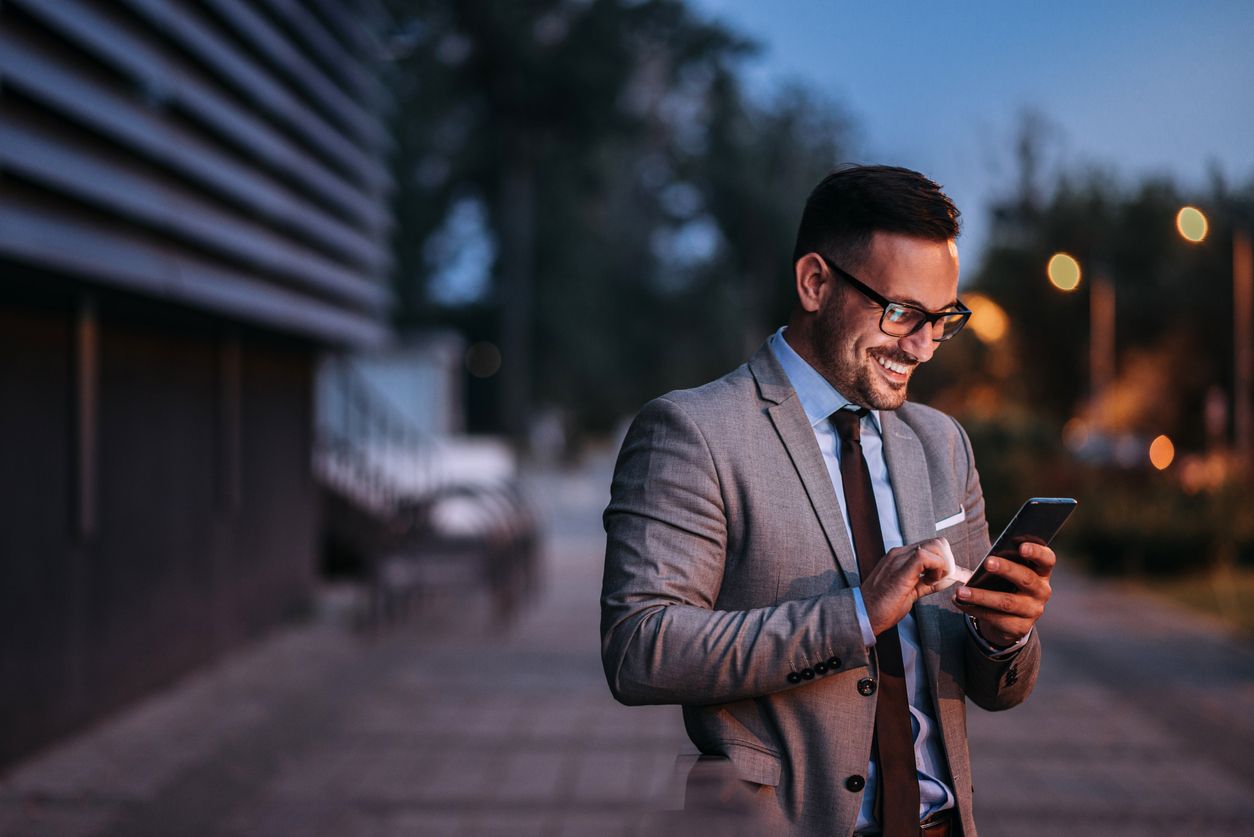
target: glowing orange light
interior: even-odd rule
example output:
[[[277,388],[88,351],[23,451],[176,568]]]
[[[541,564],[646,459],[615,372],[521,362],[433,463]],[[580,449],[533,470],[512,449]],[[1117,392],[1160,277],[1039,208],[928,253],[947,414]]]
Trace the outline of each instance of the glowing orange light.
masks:
[[[1185,206],[1178,211],[1176,218],[1176,224],[1180,235],[1190,242],[1199,243],[1206,238],[1209,226],[1206,216],[1197,208],[1190,206]]]
[[[1164,470],[1171,464],[1175,456],[1175,448],[1170,438],[1165,435],[1160,435],[1152,441],[1149,450],[1149,457],[1152,465],[1159,470]]]
[[[1066,253],[1060,252],[1053,255],[1048,262],[1047,273],[1050,282],[1059,289],[1065,291],[1073,291],[1078,287],[1081,277],[1081,269],[1077,259]]]
[[[987,344],[996,343],[1004,337],[1009,327],[1009,319],[1004,310],[992,299],[981,294],[971,294],[964,297],[964,302],[973,312],[969,322],[969,327],[979,340]]]

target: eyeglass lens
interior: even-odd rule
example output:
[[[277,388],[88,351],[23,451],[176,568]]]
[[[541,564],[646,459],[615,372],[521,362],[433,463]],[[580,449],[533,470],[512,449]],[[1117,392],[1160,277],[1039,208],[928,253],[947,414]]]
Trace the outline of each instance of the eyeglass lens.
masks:
[[[907,336],[917,330],[925,321],[926,317],[921,311],[896,304],[890,304],[885,307],[880,327],[891,336]],[[942,325],[939,337],[934,334],[933,339],[946,340],[958,333],[965,323],[966,315],[956,312],[939,318],[938,322]]]

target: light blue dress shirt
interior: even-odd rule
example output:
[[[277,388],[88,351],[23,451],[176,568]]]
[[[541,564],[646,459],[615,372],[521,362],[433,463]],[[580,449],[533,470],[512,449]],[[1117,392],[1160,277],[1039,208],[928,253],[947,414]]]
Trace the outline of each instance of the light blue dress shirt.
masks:
[[[909,612],[898,624],[898,628],[913,729],[915,758],[920,787],[920,819],[955,805],[954,792],[946,783],[948,776],[941,737],[927,680],[916,624]],[[840,469],[840,446],[838,434],[828,419],[833,413],[851,403],[787,344],[782,327],[768,339],[770,347],[789,379],[813,429],[845,521],[847,533],[851,531]],[[879,413],[873,409],[861,421],[861,445],[871,478],[885,550],[904,545],[892,487],[884,458]],[[878,828],[873,814],[878,768],[873,758],[868,770],[866,789],[855,830],[873,830]],[[876,643],[859,589],[853,590],[865,644],[869,647]]]

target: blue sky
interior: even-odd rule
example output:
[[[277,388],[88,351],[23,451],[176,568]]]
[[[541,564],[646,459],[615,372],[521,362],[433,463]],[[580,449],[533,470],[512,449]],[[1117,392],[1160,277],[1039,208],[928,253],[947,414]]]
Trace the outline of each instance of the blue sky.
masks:
[[[942,183],[964,212],[964,234],[959,244],[966,274],[974,268],[987,233],[986,202],[1007,189],[1014,171],[1011,148],[1020,113],[1027,107],[1041,112],[1055,127],[1050,144],[1055,162],[1067,166],[1091,163],[1107,165],[1128,180],[1151,172],[1170,174],[1184,187],[1202,185],[1212,164],[1231,180],[1247,180],[1254,170],[1254,0],[1217,0],[1197,2],[970,2],[802,2],[798,0],[690,0],[693,8],[761,42],[763,51],[745,65],[752,89],[765,94],[784,81],[800,81],[822,92],[852,116],[859,127],[857,160],[910,165]]]

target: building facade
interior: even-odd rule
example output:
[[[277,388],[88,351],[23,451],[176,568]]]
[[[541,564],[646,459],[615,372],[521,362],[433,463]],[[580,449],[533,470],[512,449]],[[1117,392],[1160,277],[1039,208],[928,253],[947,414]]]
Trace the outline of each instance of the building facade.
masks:
[[[314,369],[322,351],[375,345],[386,337],[389,215],[383,92],[376,69],[383,15],[369,0],[159,0],[4,0],[0,16],[0,767],[164,684],[256,634],[306,603],[317,569],[318,494],[311,470]]]

